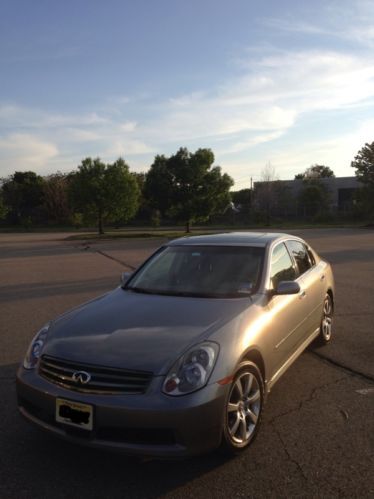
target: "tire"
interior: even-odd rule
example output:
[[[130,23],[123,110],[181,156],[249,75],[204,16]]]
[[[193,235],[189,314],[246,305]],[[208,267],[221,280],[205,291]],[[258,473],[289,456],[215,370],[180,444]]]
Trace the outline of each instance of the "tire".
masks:
[[[222,442],[221,447],[224,452],[232,455],[241,453],[252,443],[257,434],[260,425],[264,401],[264,382],[259,368],[253,362],[243,362],[239,366],[229,390],[224,409]]]
[[[317,337],[315,342],[316,346],[323,346],[327,344],[331,341],[332,335],[333,310],[333,304],[331,296],[327,293],[324,299],[322,315],[320,327],[320,332],[318,337]]]

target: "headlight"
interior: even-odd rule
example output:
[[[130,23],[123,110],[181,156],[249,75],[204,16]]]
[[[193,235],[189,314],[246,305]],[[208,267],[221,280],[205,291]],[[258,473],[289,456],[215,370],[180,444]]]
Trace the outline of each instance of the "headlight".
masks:
[[[193,392],[205,386],[214,367],[218,354],[219,349],[218,344],[211,342],[204,342],[193,347],[179,359],[175,363],[170,370],[163,385],[163,393],[175,396],[182,395]]]
[[[26,369],[31,369],[35,368],[40,357],[45,343],[50,326],[49,322],[37,333],[31,342],[23,362],[23,367]]]

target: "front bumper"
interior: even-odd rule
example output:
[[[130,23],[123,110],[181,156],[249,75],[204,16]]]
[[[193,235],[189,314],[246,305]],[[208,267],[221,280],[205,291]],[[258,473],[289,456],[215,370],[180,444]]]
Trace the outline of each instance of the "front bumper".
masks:
[[[163,377],[154,377],[146,393],[141,395],[98,395],[83,393],[66,389],[54,384],[39,376],[36,370],[26,370],[21,366],[17,374],[17,393],[19,410],[26,419],[55,435],[72,442],[102,449],[117,450],[133,455],[167,457],[181,457],[203,453],[218,447],[220,443],[227,387],[216,384],[208,385],[195,393],[178,397],[167,396],[161,392]],[[56,396],[94,406],[94,427],[92,431],[83,430],[56,422],[55,416]]]

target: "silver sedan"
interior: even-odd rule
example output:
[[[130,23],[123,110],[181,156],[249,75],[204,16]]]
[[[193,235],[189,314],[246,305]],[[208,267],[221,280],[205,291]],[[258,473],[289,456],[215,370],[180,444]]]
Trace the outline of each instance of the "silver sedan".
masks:
[[[243,232],[184,238],[175,240],[162,247],[131,275],[124,275],[118,288],[70,311],[45,325],[33,339],[17,375],[18,406],[21,414],[30,421],[53,434],[73,442],[106,449],[117,449],[133,455],[182,456],[201,453],[219,447],[236,454],[247,448],[258,432],[265,399],[275,383],[311,342],[327,343],[331,340],[334,303],[334,282],[331,267],[303,240],[287,234]]]

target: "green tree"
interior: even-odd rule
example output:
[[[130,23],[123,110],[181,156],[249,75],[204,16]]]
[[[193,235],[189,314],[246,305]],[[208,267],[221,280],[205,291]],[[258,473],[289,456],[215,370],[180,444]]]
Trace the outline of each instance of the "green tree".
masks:
[[[6,217],[8,211],[4,203],[3,198],[2,191],[0,191],[0,220],[4,220]]]
[[[298,198],[299,207],[304,217],[311,218],[318,216],[324,216],[329,212],[330,193],[326,185],[320,181],[321,179],[335,177],[333,170],[329,167],[325,165],[314,164],[308,168],[302,173],[295,175],[295,179],[299,179],[303,180],[303,187]]]
[[[173,202],[172,197],[174,180],[172,172],[170,168],[169,161],[164,155],[157,155],[154,160],[154,161],[146,175],[146,178],[144,186],[144,195],[153,209],[159,210],[162,215],[166,215]]]
[[[42,177],[31,171],[25,172],[16,172],[12,175],[3,181],[2,191],[4,203],[8,210],[8,218],[11,223],[19,224],[21,223],[29,225],[37,219],[40,215],[44,198],[44,182]]]
[[[372,144],[366,143],[364,147],[360,150],[351,163],[351,166],[356,169],[355,173],[358,180],[364,184],[374,189],[374,142],[370,143]]]
[[[69,191],[74,208],[85,215],[89,219],[93,218],[97,221],[99,234],[104,234],[104,220],[109,219],[127,221],[135,215],[138,207],[139,190],[137,182],[133,175],[129,171],[129,167],[121,157],[115,163],[106,165],[98,158],[94,159],[90,158],[86,158],[82,162],[77,171],[70,175],[69,184]]]
[[[374,141],[371,144],[367,143],[365,145],[357,154],[351,164],[352,167],[356,169],[355,173],[358,180],[363,183],[363,188],[359,189],[355,196],[356,201],[358,206],[357,210],[362,215],[367,216],[372,220],[374,220]]]
[[[307,180],[304,180],[304,184],[299,196],[299,204],[302,212],[305,217],[310,218],[327,214],[329,210],[329,206],[330,194],[327,188],[317,179],[311,179]]]
[[[139,206],[138,210],[136,214],[136,222],[140,221],[141,223],[147,221],[151,218],[152,209],[149,205],[148,200],[145,195],[145,191],[146,173],[140,172],[132,172],[132,174],[136,180],[138,185],[140,195],[139,196]]]
[[[261,180],[255,183],[254,192],[254,203],[257,211],[261,218],[265,216],[265,221],[266,225],[270,225],[271,217],[276,210],[277,202],[277,194],[279,190],[279,180],[274,167],[269,161],[261,171]]]
[[[195,153],[191,153],[185,148],[180,148],[176,154],[169,157],[161,156],[156,157],[147,175],[145,191],[151,205],[155,208],[179,221],[183,221],[186,226],[186,232],[190,232],[191,223],[208,220],[211,215],[224,211],[228,206],[231,200],[229,191],[234,182],[228,174],[222,174],[220,166],[213,167],[214,155],[210,149],[198,149]]]
[[[56,222],[59,224],[66,223],[69,221],[72,215],[71,209],[69,204],[68,189],[68,182],[69,184],[68,176],[59,172],[44,178],[44,204],[46,209],[48,220]]]
[[[335,175],[333,171],[330,167],[324,165],[314,164],[308,168],[302,173],[295,175],[295,179],[311,179],[322,178],[335,177]]]

